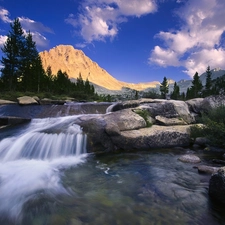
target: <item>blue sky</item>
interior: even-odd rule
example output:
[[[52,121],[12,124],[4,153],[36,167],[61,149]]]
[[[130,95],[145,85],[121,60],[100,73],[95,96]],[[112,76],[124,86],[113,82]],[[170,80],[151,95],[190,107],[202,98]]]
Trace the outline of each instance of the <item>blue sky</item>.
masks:
[[[156,81],[162,81],[164,76],[171,79],[178,81],[182,79],[189,79],[197,72],[202,75],[208,65],[212,68],[220,68],[225,69],[225,0],[53,0],[34,0],[30,1],[24,0],[0,0],[0,47],[5,42],[7,33],[9,32],[11,22],[18,16],[25,32],[30,30],[37,45],[38,51],[48,50],[58,45],[62,44],[71,45],[75,48],[80,49],[89,57],[117,79],[123,81],[133,83]]]

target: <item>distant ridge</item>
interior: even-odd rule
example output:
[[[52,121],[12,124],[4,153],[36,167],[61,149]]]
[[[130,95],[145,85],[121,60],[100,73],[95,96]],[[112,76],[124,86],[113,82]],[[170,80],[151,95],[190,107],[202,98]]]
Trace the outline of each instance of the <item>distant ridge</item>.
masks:
[[[103,87],[110,90],[120,90],[124,87],[126,87],[140,91],[148,88],[155,88],[160,83],[157,81],[146,83],[142,83],[136,84],[119,81],[112,76],[105,70],[99,66],[96,62],[94,62],[88,57],[80,50],[75,49],[72,45],[59,45],[47,51],[40,52],[40,57],[41,57],[44,69],[46,70],[48,66],[52,66],[51,67],[53,74],[57,74],[58,70],[60,69],[68,74],[70,78],[74,78],[76,79],[79,75],[80,72],[84,81],[88,78],[89,81],[95,84]]]

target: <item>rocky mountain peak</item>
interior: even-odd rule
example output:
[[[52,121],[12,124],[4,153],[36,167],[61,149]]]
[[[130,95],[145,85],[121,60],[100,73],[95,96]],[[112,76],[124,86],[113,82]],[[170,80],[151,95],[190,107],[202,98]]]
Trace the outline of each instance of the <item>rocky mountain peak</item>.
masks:
[[[96,62],[92,61],[89,57],[86,56],[82,50],[74,49],[74,47],[70,45],[60,45],[53,48],[48,51],[44,51],[40,53],[40,57],[41,57],[44,69],[46,70],[48,66],[52,66],[51,67],[53,74],[57,74],[60,69],[68,74],[70,78],[74,78],[76,79],[79,75],[80,72],[84,81],[87,79],[91,82],[95,84],[103,87],[110,90],[120,90],[124,87],[126,87],[138,90],[142,90],[150,87],[153,88],[160,82],[154,82],[135,84],[128,83],[119,81],[112,76],[105,70],[99,66]]]

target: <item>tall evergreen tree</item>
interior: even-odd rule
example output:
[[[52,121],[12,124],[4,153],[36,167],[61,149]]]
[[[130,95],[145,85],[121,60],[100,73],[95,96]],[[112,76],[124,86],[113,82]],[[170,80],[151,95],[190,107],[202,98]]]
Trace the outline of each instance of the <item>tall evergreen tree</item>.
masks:
[[[57,74],[54,81],[55,86],[53,87],[55,87],[55,91],[60,94],[64,94],[69,92],[70,90],[71,81],[70,81],[66,72],[62,72],[60,69],[57,73]]]
[[[5,56],[3,56],[1,62],[3,66],[2,70],[1,68],[3,82],[4,82],[8,90],[16,90],[17,80],[21,75],[22,56],[23,48],[25,42],[25,38],[24,33],[22,27],[18,18],[16,18],[13,23],[10,24],[11,31],[10,29],[8,36],[7,34],[7,39],[1,50]]]
[[[177,100],[179,98],[180,94],[180,89],[176,82],[175,81],[173,91],[171,95],[171,98]]]
[[[196,72],[194,76],[192,81],[192,85],[190,89],[190,97],[193,98],[201,97],[202,96],[202,92],[201,94],[203,86],[201,81],[200,80],[198,73]]]
[[[160,85],[160,90],[162,98],[166,98],[166,94],[169,92],[169,88],[168,81],[166,77],[164,77],[163,81]]]
[[[204,97],[211,95],[212,83],[212,79],[211,77],[212,73],[210,69],[210,66],[208,66],[206,72],[206,81],[204,93]]]
[[[41,77],[42,73],[40,73],[42,65],[41,61],[40,60],[38,52],[36,48],[36,44],[33,40],[31,33],[29,32],[27,36],[26,35],[26,39],[23,52],[22,53],[22,58],[23,62],[22,67],[22,86],[24,91],[30,90],[29,91],[39,90],[40,82],[40,75]]]

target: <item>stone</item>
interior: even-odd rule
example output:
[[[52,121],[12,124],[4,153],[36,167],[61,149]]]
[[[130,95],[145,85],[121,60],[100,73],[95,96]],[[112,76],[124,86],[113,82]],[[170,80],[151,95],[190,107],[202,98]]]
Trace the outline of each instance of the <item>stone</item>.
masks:
[[[7,100],[0,99],[0,105],[14,104],[16,104],[16,102]]]
[[[201,113],[202,105],[202,101],[203,103],[204,98],[195,98],[193,99],[192,99],[185,101],[188,106],[190,111],[198,114]]]
[[[201,104],[201,112],[208,112],[209,110],[217,107],[223,105],[225,106],[225,96],[223,95],[212,95],[214,96],[210,96],[205,98],[204,99]]]
[[[225,204],[225,167],[221,167],[218,171],[211,176],[209,183],[209,194],[211,198],[221,203]]]
[[[19,104],[22,105],[32,105],[39,104],[35,99],[29,96],[25,96],[17,98]]]
[[[125,131],[121,131],[121,134],[118,136],[111,137],[114,145],[119,149],[128,150],[142,149],[161,148],[173,147],[182,146],[189,146],[190,142],[189,131],[189,126],[167,126],[169,127],[163,126],[153,125],[152,127],[148,128],[144,128],[136,130]]]
[[[205,147],[206,146],[211,142],[206,138],[204,137],[197,137],[195,140],[194,144]]]
[[[201,159],[197,156],[193,154],[188,154],[184,155],[178,158],[179,161],[187,163],[197,163],[201,162]]]
[[[122,131],[138,129],[146,127],[146,123],[144,119],[136,113],[134,112],[130,109],[125,109],[113,113],[109,113],[103,116],[104,120],[105,118],[106,123],[112,123],[112,122],[117,124],[119,130]]]
[[[183,120],[182,118],[168,118],[161,116],[156,116],[155,118],[156,122],[162,125],[167,126],[182,125],[186,125],[188,124],[184,121]]]
[[[213,174],[217,172],[219,169],[218,167],[215,167],[203,165],[200,165],[196,168],[198,168],[198,172],[201,173]]]

